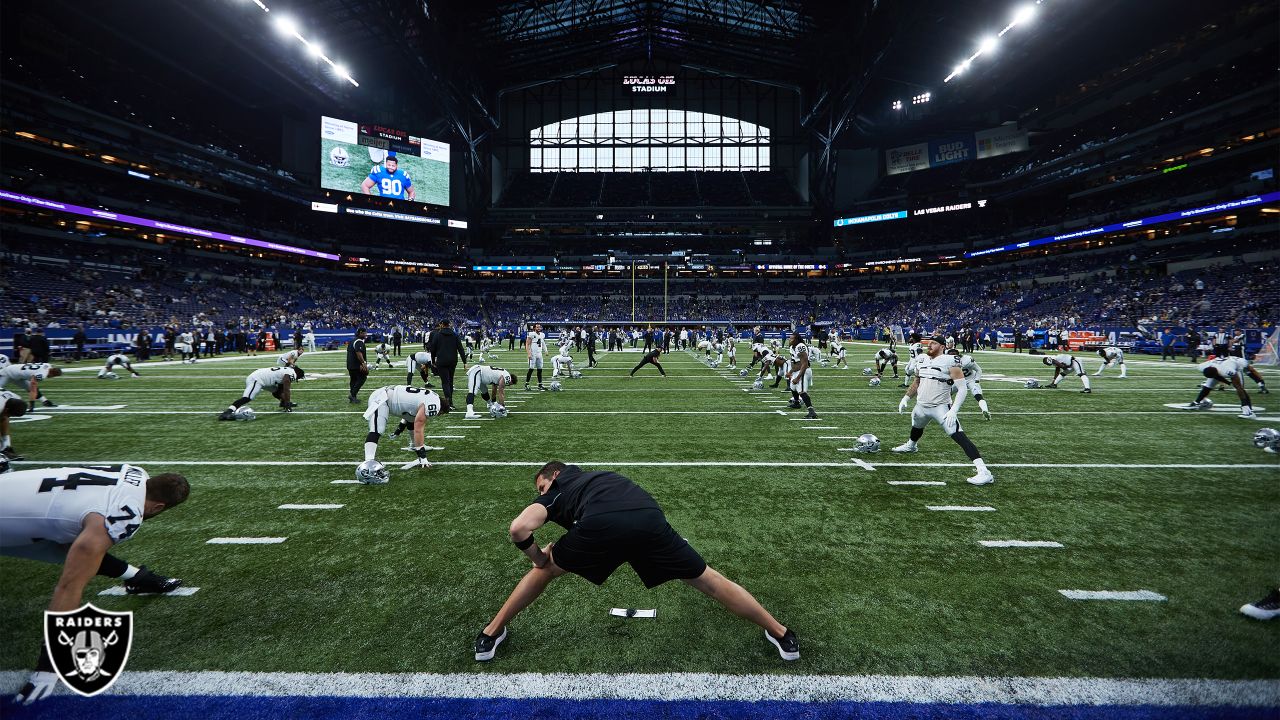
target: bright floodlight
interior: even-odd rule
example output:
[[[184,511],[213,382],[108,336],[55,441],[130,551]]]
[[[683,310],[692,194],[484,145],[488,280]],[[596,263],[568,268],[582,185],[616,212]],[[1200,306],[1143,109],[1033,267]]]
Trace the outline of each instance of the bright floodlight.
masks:
[[[1034,16],[1036,12],[1036,6],[1029,3],[1018,8],[1015,12],[1012,21],[1013,24],[1023,24],[1029,22]]]
[[[333,66],[334,72],[341,78],[349,80],[350,76],[348,68],[344,65],[339,63]]]
[[[982,40],[979,46],[980,53],[989,54],[995,49],[998,44],[998,40],[993,36],[988,36]]]
[[[308,52],[311,57],[316,58],[322,57],[324,53],[323,48],[317,43],[310,42],[306,43]]]
[[[298,33],[298,27],[296,23],[291,17],[280,15],[274,19],[275,28],[281,33],[285,35],[294,35]]]

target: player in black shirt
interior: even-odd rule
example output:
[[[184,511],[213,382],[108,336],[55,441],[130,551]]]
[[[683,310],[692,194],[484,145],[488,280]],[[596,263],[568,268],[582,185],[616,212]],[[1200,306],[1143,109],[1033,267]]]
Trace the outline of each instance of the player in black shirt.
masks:
[[[534,477],[539,496],[510,524],[510,540],[529,557],[534,567],[523,577],[495,617],[475,639],[475,660],[492,660],[497,646],[507,638],[507,623],[543,593],[551,581],[569,571],[600,586],[622,563],[630,564],[648,589],[678,578],[721,603],[731,612],[757,624],[786,661],[800,658],[796,634],[776,621],[749,592],[708,566],[701,556],[670,526],[656,501],[642,488],[620,474],[607,471],[585,471],[576,466],[554,461],[547,463]],[[559,540],[539,549],[532,532],[551,520],[568,530]]]
[[[349,344],[347,349],[346,366],[350,378],[349,403],[357,403],[357,394],[367,379],[368,371],[366,350],[365,343],[366,331],[362,328],[356,330],[355,338]]]
[[[630,376],[634,376],[634,374],[646,364],[652,364],[656,367],[664,378],[666,374],[658,360],[658,358],[663,351],[659,348],[647,351],[642,359],[630,373]]]

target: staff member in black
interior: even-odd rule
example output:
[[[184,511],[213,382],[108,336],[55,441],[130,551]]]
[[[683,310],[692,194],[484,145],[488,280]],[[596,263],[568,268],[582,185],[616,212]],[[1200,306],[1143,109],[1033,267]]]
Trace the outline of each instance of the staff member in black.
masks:
[[[401,356],[402,343],[403,337],[402,333],[399,327],[396,327],[392,335],[393,352],[396,357]]]
[[[597,334],[594,326],[586,331],[586,344],[588,360],[588,368],[596,367],[595,350],[595,346],[597,339]]]
[[[349,403],[357,403],[357,394],[367,379],[368,371],[365,343],[366,329],[360,328],[355,332],[355,337],[349,344],[347,349],[346,366],[350,379]]]
[[[448,320],[442,320],[431,334],[427,350],[431,354],[433,371],[440,377],[446,408],[451,408],[455,373],[457,368],[457,359],[461,360],[464,372],[466,368],[466,357],[462,342],[450,327]]]
[[[553,460],[537,472],[534,483],[539,495],[510,525],[510,539],[535,565],[523,577],[495,617],[475,639],[475,660],[491,661],[499,644],[507,637],[507,624],[544,591],[551,581],[569,571],[599,586],[623,563],[630,564],[648,589],[677,578],[721,603],[727,610],[760,626],[785,661],[800,658],[796,633],[779,623],[750,593],[715,570],[669,525],[658,503],[642,488],[618,473],[585,470]],[[532,533],[550,520],[568,530],[559,540],[539,548]]]
[[[659,371],[663,377],[666,377],[665,372],[657,358],[662,354],[661,348],[648,351],[637,365],[630,373],[629,377],[634,376],[634,374],[646,364],[653,364]]]

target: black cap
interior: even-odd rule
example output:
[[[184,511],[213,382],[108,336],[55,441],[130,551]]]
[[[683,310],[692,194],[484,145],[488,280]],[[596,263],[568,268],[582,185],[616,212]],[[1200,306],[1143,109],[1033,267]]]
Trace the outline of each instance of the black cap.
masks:
[[[942,335],[936,334],[929,337],[929,341],[938,343],[945,346],[946,344],[946,338]]]

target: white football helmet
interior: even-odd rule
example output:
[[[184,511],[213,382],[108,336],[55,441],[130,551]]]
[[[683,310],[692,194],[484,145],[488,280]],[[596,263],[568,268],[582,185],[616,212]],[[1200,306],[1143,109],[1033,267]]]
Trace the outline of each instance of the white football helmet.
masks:
[[[582,377],[582,373],[577,370],[570,370],[570,379],[579,379]]]
[[[746,369],[741,369],[738,373],[740,377],[746,377],[748,374],[748,370]]]
[[[238,408],[235,414],[235,419],[238,420],[250,421],[256,419],[256,415],[252,408],[248,406],[243,406]]]
[[[756,379],[752,385],[752,389],[759,390],[763,388],[763,381],[760,379]]]
[[[507,418],[508,412],[504,405],[496,404],[491,405],[489,409],[490,415],[496,419]]]
[[[877,387],[881,385],[881,379],[877,377],[874,377],[869,380],[869,385],[872,387]]]
[[[118,380],[119,376],[113,372],[109,372],[102,376],[104,379],[113,380]]]
[[[562,390],[562,384],[558,381],[552,381],[549,386],[549,390],[553,392],[558,392]]]
[[[1254,445],[1260,449],[1275,451],[1280,448],[1280,432],[1273,428],[1261,428],[1255,434],[1253,438]]]
[[[880,440],[874,434],[866,433],[858,437],[854,448],[854,452],[861,453],[875,453],[880,451]]]
[[[862,374],[865,376],[869,376],[874,374],[874,370],[869,367],[864,367]]]
[[[389,480],[389,473],[383,464],[375,460],[366,460],[359,465],[356,470],[356,480],[363,484],[386,484]]]
[[[346,150],[341,146],[334,146],[329,153],[329,159],[331,164],[337,167],[347,167],[349,164],[349,156]]]
[[[1024,387],[1028,389],[1036,389],[1040,387],[1038,380],[1034,379],[1029,379],[1024,382]]]

